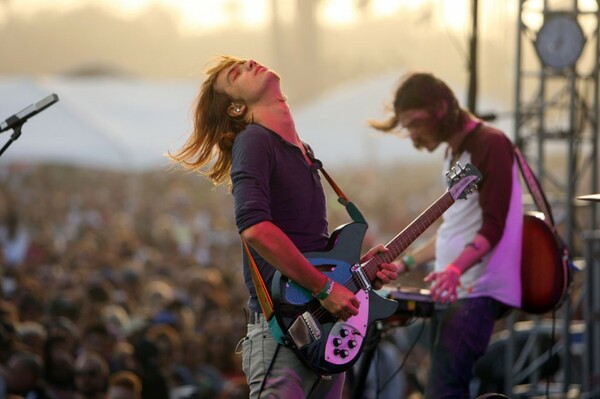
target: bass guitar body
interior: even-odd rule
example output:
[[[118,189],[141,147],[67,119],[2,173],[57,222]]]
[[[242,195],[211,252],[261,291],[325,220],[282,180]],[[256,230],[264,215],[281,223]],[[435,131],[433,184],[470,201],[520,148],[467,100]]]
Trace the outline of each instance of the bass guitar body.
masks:
[[[367,226],[361,223],[350,223],[339,228],[332,236],[331,241],[333,245],[330,250],[322,252],[304,253],[306,258],[337,284],[344,285],[353,291],[360,302],[359,313],[345,321],[336,319],[306,290],[277,272],[273,282],[273,301],[275,305],[275,317],[278,325],[286,334],[282,333],[279,338],[284,343],[290,346],[305,363],[309,367],[319,374],[333,374],[343,372],[353,365],[358,359],[366,337],[368,328],[373,322],[387,318],[394,314],[398,306],[396,302],[382,297],[373,291],[361,289],[351,266],[359,264],[362,242]]]
[[[535,213],[528,213],[524,214],[521,268],[522,290],[522,310],[528,313],[541,314],[552,310],[561,302],[567,290],[569,283],[568,266],[562,255],[562,251],[554,234],[548,225]]]

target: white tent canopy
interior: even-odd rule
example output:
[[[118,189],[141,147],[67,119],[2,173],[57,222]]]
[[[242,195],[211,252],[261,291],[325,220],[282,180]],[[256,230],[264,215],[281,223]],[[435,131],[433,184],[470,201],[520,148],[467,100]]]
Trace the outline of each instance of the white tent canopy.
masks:
[[[182,144],[190,128],[190,109],[197,87],[196,83],[178,81],[174,82],[150,82],[141,80],[116,78],[57,78],[36,80],[21,78],[0,81],[0,113],[6,118],[52,93],[58,94],[59,102],[31,118],[23,127],[21,137],[10,145],[2,157],[0,162],[9,162],[21,160],[65,163],[103,168],[140,170],[169,164],[164,155],[168,150],[175,150]],[[3,135],[8,141],[10,130]]]
[[[367,123],[369,119],[382,119],[388,116],[384,112],[385,104],[391,102],[400,73],[394,72],[349,84],[324,95],[301,108],[295,113],[296,125],[305,140],[314,147],[317,157],[327,164],[338,166],[362,164],[384,164],[404,159],[416,162],[426,159],[431,160],[431,155],[416,151],[408,139],[399,139],[397,135],[381,133],[369,127]]]

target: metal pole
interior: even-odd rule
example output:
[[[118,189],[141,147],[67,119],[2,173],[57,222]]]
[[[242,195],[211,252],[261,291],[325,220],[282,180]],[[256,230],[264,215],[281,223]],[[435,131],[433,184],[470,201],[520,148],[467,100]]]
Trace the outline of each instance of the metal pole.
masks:
[[[472,28],[470,40],[469,63],[469,80],[468,95],[467,108],[474,114],[476,114],[477,96],[477,52],[478,30],[478,0],[472,0]]]

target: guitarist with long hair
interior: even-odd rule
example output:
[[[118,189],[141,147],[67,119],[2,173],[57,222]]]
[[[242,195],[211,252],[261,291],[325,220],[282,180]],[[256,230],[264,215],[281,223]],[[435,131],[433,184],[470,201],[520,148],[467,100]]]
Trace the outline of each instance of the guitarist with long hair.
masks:
[[[189,169],[205,174],[214,184],[230,184],[234,201],[236,224],[243,241],[249,244],[242,254],[245,283],[250,293],[247,337],[242,342],[244,371],[250,388],[250,398],[341,398],[345,373],[320,375],[301,361],[289,347],[277,343],[269,327],[265,295],[270,295],[272,281],[277,271],[300,286],[337,320],[346,320],[359,313],[360,302],[351,290],[335,282],[305,258],[302,252],[321,251],[329,244],[325,197],[318,170],[321,166],[297,133],[291,111],[282,92],[279,77],[275,72],[254,61],[222,55],[208,72],[196,100],[193,132],[181,149],[170,157]],[[397,265],[384,262],[377,272],[372,287],[379,288],[397,277]],[[363,261],[387,250],[380,245],[367,252]],[[253,261],[260,273],[259,284],[252,280]]]
[[[417,149],[432,152],[445,143],[444,171],[457,162],[473,164],[482,174],[483,178],[477,192],[465,201],[457,202],[443,216],[443,221],[433,238],[401,258],[399,272],[406,271],[417,265],[434,264],[434,269],[425,279],[431,286],[431,296],[436,301],[450,305],[432,318],[433,343],[430,372],[426,389],[426,399],[470,398],[469,388],[475,362],[484,354],[490,339],[496,319],[509,307],[519,308],[521,304],[521,279],[520,274],[523,214],[522,197],[518,167],[511,142],[501,131],[483,122],[460,106],[454,94],[447,84],[429,73],[414,73],[405,76],[395,93],[392,116],[383,121],[370,121],[371,126],[384,132],[400,132],[409,138]]]

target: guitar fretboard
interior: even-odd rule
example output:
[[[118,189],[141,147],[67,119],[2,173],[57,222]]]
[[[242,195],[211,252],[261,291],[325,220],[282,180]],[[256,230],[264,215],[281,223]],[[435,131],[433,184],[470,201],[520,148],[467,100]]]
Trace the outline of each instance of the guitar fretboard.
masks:
[[[376,274],[381,263],[390,263],[395,259],[445,212],[455,201],[450,192],[446,192],[410,224],[390,241],[386,246],[388,251],[372,258],[363,265],[363,271],[371,282],[376,278]]]

